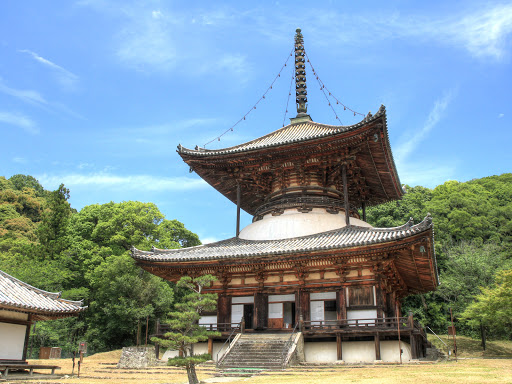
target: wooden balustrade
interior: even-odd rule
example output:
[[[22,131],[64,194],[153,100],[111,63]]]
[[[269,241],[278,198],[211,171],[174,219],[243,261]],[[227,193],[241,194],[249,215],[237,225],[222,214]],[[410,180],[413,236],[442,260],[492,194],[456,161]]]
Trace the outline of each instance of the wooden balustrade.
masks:
[[[411,329],[412,327],[408,317],[400,317],[399,319],[395,318],[383,318],[361,319],[326,320],[318,321],[303,321],[303,327],[304,331],[325,330],[354,329],[354,328],[363,329],[381,329],[388,330],[397,329],[399,322],[401,330]]]

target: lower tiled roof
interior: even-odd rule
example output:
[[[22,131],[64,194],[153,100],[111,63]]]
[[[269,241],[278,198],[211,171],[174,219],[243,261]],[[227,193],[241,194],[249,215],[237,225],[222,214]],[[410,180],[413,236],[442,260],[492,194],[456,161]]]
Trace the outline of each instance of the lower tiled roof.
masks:
[[[28,313],[34,313],[41,319],[72,316],[86,309],[88,307],[83,307],[81,302],[67,300],[60,298],[60,293],[53,293],[41,290],[21,281],[0,270],[0,309],[13,310]]]
[[[421,223],[414,225],[412,220],[402,226],[391,228],[371,228],[355,226],[349,226],[326,232],[300,237],[278,240],[246,240],[235,237],[222,241],[199,246],[179,249],[160,249],[154,248],[150,251],[142,251],[132,247],[132,257],[138,261],[171,263],[176,262],[209,260],[232,259],[236,258],[299,253],[339,249],[370,245],[387,243],[407,238],[432,228],[432,218],[428,215]]]

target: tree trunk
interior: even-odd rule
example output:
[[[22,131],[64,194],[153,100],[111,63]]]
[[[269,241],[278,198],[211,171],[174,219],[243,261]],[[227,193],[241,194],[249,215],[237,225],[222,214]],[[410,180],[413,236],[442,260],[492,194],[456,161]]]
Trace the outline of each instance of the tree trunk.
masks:
[[[187,372],[187,373],[189,384],[199,384],[195,368],[195,364],[190,364],[186,366]]]

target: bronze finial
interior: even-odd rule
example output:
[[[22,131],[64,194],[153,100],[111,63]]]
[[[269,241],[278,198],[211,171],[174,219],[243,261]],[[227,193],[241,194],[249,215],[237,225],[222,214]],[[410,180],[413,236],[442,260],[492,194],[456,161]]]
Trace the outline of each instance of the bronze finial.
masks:
[[[306,76],[304,54],[303,36],[300,29],[296,29],[295,42],[295,70],[296,90],[296,94],[297,116],[301,116],[307,114],[307,95]]]

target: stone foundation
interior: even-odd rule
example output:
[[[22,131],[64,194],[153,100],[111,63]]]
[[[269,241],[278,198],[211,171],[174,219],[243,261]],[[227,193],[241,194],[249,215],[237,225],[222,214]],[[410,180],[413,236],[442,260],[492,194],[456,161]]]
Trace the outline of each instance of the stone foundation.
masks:
[[[125,347],[123,348],[121,357],[118,364],[117,363],[117,368],[144,368],[158,365],[155,353],[155,346],[149,346],[147,347]]]

